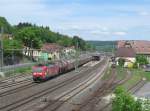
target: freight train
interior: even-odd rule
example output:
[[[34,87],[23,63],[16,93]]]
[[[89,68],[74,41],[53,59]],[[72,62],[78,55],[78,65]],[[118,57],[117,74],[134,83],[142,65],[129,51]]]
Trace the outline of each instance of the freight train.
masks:
[[[40,64],[33,66],[32,69],[33,81],[37,82],[44,81],[50,78],[58,75],[69,71],[74,69],[75,68],[75,64],[77,64],[76,60],[69,60],[71,61],[67,60],[69,61],[65,60],[60,60],[62,61],[55,61],[54,63]],[[78,60],[78,67],[81,66],[86,63],[94,59],[95,59],[95,57],[89,56],[87,57],[83,57]]]

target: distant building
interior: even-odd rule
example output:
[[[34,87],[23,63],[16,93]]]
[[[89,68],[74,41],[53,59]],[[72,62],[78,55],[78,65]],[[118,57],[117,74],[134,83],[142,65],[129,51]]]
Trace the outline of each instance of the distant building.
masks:
[[[2,35],[3,39],[13,39],[13,36],[10,34],[4,34]]]
[[[129,46],[134,49],[134,50],[137,56],[138,55],[145,55],[148,59],[150,62],[150,41],[142,40],[133,40],[127,41],[123,40],[125,41],[118,41],[117,46],[117,48],[125,47],[128,43],[128,47]]]
[[[150,41],[140,40],[131,40],[127,41],[123,40],[122,41],[118,41],[117,46],[117,50],[115,55],[117,60],[120,58],[124,58],[126,62],[125,61],[125,66],[127,66],[129,64],[134,63],[136,59],[136,55],[145,55],[150,62]]]
[[[41,49],[43,53],[44,52],[48,54],[47,58],[48,56],[48,60],[55,60],[60,59],[60,52],[63,48],[63,47],[57,44],[53,43],[46,43],[45,45],[44,43]]]
[[[67,56],[75,55],[75,53],[76,51],[74,46],[70,46],[72,47],[64,47],[62,51],[60,52],[64,54],[64,56],[68,57]]]
[[[62,48],[62,47],[56,44],[52,43],[46,43],[45,45],[44,43],[41,49],[31,49],[28,47],[24,47],[23,53],[25,56],[29,56],[29,57],[33,56],[34,59],[38,61],[38,60],[42,60],[46,61],[49,60],[53,60],[60,59],[60,52]]]
[[[125,62],[124,66],[126,67],[130,64],[131,64],[135,63],[136,59],[135,60],[136,54],[133,48],[127,47],[121,47],[119,48],[118,48],[115,55],[116,57],[116,61],[117,61],[121,58],[125,60]],[[118,62],[117,63],[118,65]]]
[[[75,49],[72,45],[72,47],[64,47],[54,43],[47,43],[43,44],[42,48],[37,50],[35,49],[31,49],[28,47],[24,47],[23,54],[30,57],[33,56],[34,59],[38,61],[39,60],[45,60],[43,61],[52,60],[58,60],[62,58],[62,56],[66,56],[66,57],[75,53]]]

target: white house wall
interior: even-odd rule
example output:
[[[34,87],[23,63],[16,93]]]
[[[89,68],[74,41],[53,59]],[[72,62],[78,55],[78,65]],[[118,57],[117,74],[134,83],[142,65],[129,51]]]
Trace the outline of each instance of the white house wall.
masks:
[[[136,58],[135,57],[118,57],[116,59],[117,60],[117,65],[119,65],[118,61],[121,58],[126,60],[129,60],[125,62],[125,64],[124,64],[125,68],[129,63],[135,63],[136,62]],[[129,61],[130,61],[130,62]]]

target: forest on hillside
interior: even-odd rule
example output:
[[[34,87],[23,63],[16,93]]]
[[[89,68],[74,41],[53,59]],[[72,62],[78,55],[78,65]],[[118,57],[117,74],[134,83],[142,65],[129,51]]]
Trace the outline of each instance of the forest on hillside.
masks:
[[[111,52],[115,50],[116,48],[117,41],[88,41],[88,43],[93,45],[96,49],[97,51],[104,52]]]
[[[49,26],[37,26],[36,24],[26,23],[20,23],[14,26],[9,23],[4,17],[0,17],[0,29],[3,29],[3,36],[10,36],[14,39],[10,39],[6,37],[4,37],[3,44],[4,42],[4,51],[6,55],[8,55],[12,52],[6,49],[19,49],[23,48],[23,46],[31,47],[31,41],[32,43],[32,48],[36,49],[40,49],[44,43],[55,43],[60,45],[64,47],[68,47],[73,46],[77,47],[77,42],[78,44],[78,48],[82,50],[91,50],[93,47],[87,42],[80,37],[78,36],[71,37],[67,35],[60,34],[59,32],[53,32],[50,28]]]

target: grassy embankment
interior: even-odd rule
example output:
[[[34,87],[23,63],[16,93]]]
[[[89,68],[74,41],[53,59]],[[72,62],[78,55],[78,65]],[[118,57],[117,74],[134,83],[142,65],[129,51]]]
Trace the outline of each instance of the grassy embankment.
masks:
[[[102,80],[107,80],[111,75],[112,69],[113,68],[109,67],[102,78]]]
[[[116,76],[117,78],[115,79],[119,80],[124,79],[126,71],[126,70],[120,67],[117,67],[113,70],[116,70]],[[109,67],[107,71],[106,70],[104,77],[103,75],[102,80],[104,80],[108,79],[111,75],[113,69],[110,67]]]
[[[131,77],[123,84],[121,85],[125,88],[128,89],[128,88],[133,86],[134,85],[139,81],[142,79],[142,75],[139,73],[137,73],[135,69],[130,69],[129,72],[130,70]]]
[[[116,72],[117,76],[117,80],[120,80],[125,78],[127,74],[127,70],[129,70],[131,75],[131,76],[124,84],[120,85],[126,88],[126,89],[134,85],[143,78],[146,78],[147,82],[150,82],[150,72],[145,72],[144,70],[140,69],[130,69],[118,67],[116,67],[117,74]],[[110,77],[112,72],[112,68],[110,67],[106,72],[104,76],[103,75],[102,80],[106,80]]]
[[[5,73],[5,77],[15,76],[16,75],[27,74],[31,73],[31,65],[30,67],[16,68],[16,69],[9,72]],[[1,78],[1,77],[0,76],[0,78]]]
[[[148,83],[150,80],[150,72],[145,72],[144,70],[140,69],[131,69],[129,70],[131,73],[131,77],[126,83],[122,85],[123,87],[128,88],[134,85],[143,78],[145,78]]]

